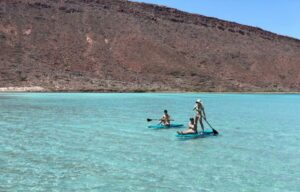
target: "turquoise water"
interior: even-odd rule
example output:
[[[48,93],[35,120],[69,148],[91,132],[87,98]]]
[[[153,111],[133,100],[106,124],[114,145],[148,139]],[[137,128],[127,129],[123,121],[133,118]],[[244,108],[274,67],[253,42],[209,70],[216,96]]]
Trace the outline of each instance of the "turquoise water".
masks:
[[[221,191],[244,192],[300,192],[300,95],[194,94],[99,94],[75,93],[71,94],[47,93],[22,93],[16,94],[6,93],[0,95],[0,191],[190,191],[217,192]],[[182,141],[176,139],[175,134],[177,129],[153,130],[147,128],[146,118],[158,118],[164,109],[168,109],[172,117],[178,123],[187,123],[189,117],[194,115],[192,109],[195,99],[199,98],[203,99],[209,122],[220,132],[220,136]]]

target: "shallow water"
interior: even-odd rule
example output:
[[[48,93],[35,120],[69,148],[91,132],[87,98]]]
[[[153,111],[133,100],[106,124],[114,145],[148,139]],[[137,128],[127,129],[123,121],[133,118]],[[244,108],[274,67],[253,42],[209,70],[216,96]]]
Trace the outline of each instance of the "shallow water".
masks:
[[[57,93],[1,93],[0,98],[0,191],[204,191],[259,192],[264,191],[277,192],[300,192],[300,95],[210,94],[98,94],[76,93],[69,94]],[[193,116],[192,108],[195,100],[199,97],[203,99],[209,122],[220,132],[220,136],[182,141],[176,139],[175,134],[177,129],[153,130],[147,128],[146,118],[158,118],[164,109],[168,109],[172,117],[178,123],[187,123],[189,117]]]

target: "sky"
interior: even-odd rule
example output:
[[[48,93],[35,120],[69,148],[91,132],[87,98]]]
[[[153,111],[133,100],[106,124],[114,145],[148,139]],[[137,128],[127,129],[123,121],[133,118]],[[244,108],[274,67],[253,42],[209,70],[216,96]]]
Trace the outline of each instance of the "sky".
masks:
[[[215,17],[221,19],[261,28],[265,30],[270,31],[275,33],[300,39],[300,0],[130,0],[132,1],[150,3],[154,4],[163,5],[185,11],[187,12],[199,14],[211,17]]]

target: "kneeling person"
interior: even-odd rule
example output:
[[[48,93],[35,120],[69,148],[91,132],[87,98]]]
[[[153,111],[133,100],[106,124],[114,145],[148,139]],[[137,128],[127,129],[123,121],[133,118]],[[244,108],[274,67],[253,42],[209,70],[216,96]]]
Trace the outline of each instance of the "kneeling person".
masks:
[[[164,110],[164,115],[161,117],[160,122],[162,124],[166,126],[170,126],[170,119],[171,119],[170,115],[169,115],[167,110]]]

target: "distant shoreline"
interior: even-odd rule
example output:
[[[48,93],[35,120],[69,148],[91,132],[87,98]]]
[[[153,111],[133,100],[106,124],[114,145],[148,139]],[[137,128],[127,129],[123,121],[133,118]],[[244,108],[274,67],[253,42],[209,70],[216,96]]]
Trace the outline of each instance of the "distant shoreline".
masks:
[[[201,92],[185,91],[163,91],[159,90],[155,91],[143,91],[127,90],[129,91],[123,90],[51,90],[38,86],[34,86],[30,87],[0,87],[0,93],[168,93],[172,93],[176,94],[176,93],[197,94],[248,94],[300,94],[300,92],[282,92],[276,91],[272,92],[268,91],[264,92],[262,91],[260,92],[256,91],[250,92],[252,91],[248,91],[242,92],[244,91],[238,92],[240,91],[234,92],[230,91],[218,92],[213,92],[205,91]]]
[[[29,87],[0,87],[0,93],[3,92],[42,92],[47,90],[42,87],[38,86],[31,86]]]

